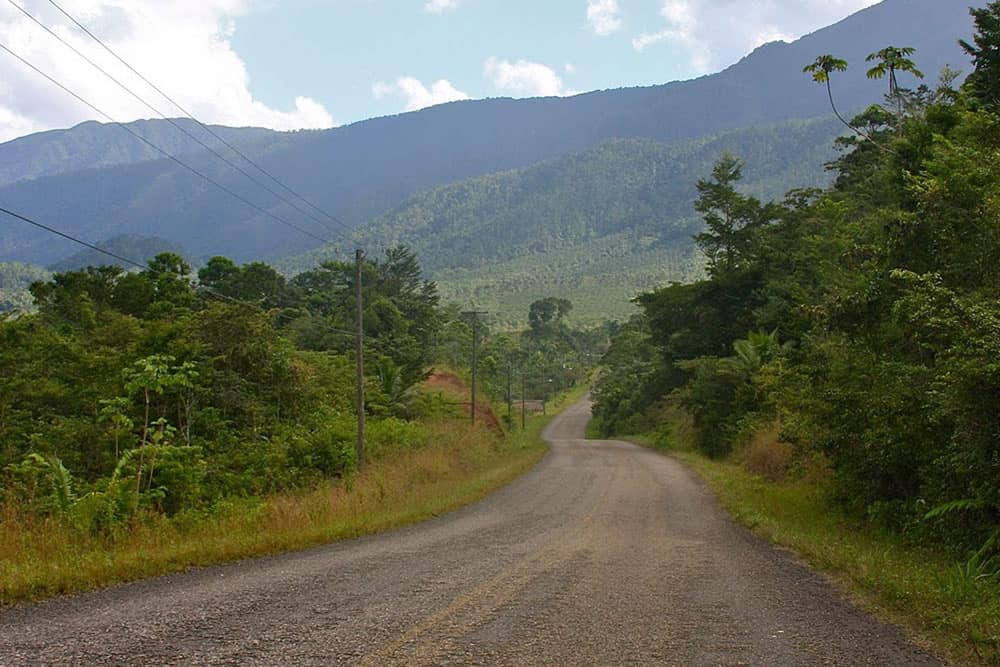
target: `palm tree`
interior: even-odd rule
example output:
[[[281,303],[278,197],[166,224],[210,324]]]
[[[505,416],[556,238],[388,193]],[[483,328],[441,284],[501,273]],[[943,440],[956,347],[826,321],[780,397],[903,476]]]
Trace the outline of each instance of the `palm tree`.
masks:
[[[900,47],[888,46],[867,56],[866,61],[877,63],[865,73],[869,79],[880,79],[887,76],[889,83],[889,98],[896,100],[897,112],[897,130],[902,132],[903,102],[897,78],[897,72],[908,72],[921,80],[924,76],[909,57],[915,53],[915,49],[911,47]]]
[[[830,80],[830,74],[834,71],[838,71],[842,72],[847,70],[848,64],[846,60],[837,58],[830,54],[825,54],[817,57],[815,61],[803,69],[804,72],[813,74],[813,79],[818,83],[825,83],[828,93],[830,104],[836,117],[844,124],[852,130],[857,131],[854,127],[843,118],[837,109],[834,102]]]
[[[411,410],[412,401],[415,395],[415,388],[412,382],[408,383],[406,379],[406,367],[397,365],[392,359],[386,358],[378,362],[378,374],[379,382],[387,403],[386,408],[393,414],[400,417],[408,417]]]
[[[812,79],[818,83],[825,83],[831,107],[838,120],[854,133],[873,144],[882,150],[890,153],[895,152],[878,143],[869,135],[845,120],[836,107],[832,93],[831,80],[830,74],[835,71],[843,72],[847,70],[848,64],[846,60],[840,59],[830,54],[825,54],[817,57],[813,63],[804,67],[803,72],[812,74]]]
[[[915,54],[915,49],[911,47],[897,47],[889,46],[867,56],[866,62],[877,61],[877,64],[867,71],[867,77],[871,79],[880,79],[888,74],[889,80],[889,95],[896,96],[899,90],[896,72],[908,72],[921,79],[925,76],[918,70],[909,56]]]

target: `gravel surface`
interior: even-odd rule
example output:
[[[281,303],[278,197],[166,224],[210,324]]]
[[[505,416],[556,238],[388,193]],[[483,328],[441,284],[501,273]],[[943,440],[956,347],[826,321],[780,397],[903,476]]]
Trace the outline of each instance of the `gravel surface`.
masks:
[[[515,483],[474,506],[418,526],[284,556],[198,570],[83,595],[0,611],[0,665],[67,664],[104,665],[146,664],[263,665],[291,664],[460,665],[935,665],[939,663],[908,642],[897,629],[877,621],[847,603],[826,581],[730,521],[701,483],[675,461],[624,442],[581,440],[590,408],[585,400],[555,420],[545,433],[553,448],[541,465]]]

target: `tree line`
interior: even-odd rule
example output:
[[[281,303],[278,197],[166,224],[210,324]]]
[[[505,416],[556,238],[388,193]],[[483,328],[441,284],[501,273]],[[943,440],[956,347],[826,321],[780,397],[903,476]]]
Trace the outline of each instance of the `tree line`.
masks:
[[[354,264],[330,261],[289,281],[263,262],[238,265],[225,257],[213,257],[195,278],[186,262],[176,254],[160,253],[144,271],[129,272],[112,265],[60,273],[29,287],[38,312],[0,322],[0,462],[3,502],[32,513],[73,513],[78,521],[94,529],[119,523],[144,510],[173,514],[230,496],[265,494],[346,473],[354,464],[353,346]],[[367,353],[373,371],[367,386],[373,448],[406,445],[420,436],[406,418],[435,407],[399,404],[400,391],[422,379],[433,351],[429,341],[441,328],[443,317],[434,284],[423,280],[414,254],[397,247],[363,265],[365,316],[369,324]]]
[[[0,499],[0,505],[17,514],[58,517],[85,531],[112,531],[147,513],[173,515],[207,510],[228,498],[266,495],[346,475],[355,467],[355,263],[330,260],[289,280],[262,261],[238,264],[223,256],[212,257],[197,273],[176,253],[160,253],[140,272],[109,265],[42,275],[11,266],[16,277],[40,277],[29,286],[36,311],[0,321]],[[361,263],[369,454],[375,458],[392,449],[420,446],[425,441],[424,419],[461,417],[463,408],[447,398],[416,389],[437,364],[469,377],[472,329],[456,305],[441,305],[436,284],[425,279],[414,252],[400,245]],[[578,364],[578,340],[562,320],[572,307],[562,300],[543,300],[532,307],[532,331],[485,336],[480,371],[486,393],[500,398],[499,367],[513,362],[531,397],[545,398],[587,375]]]
[[[957,73],[945,70],[938,85],[905,86],[922,78],[905,47],[889,47],[871,55],[867,76],[888,80],[886,104],[872,106],[848,122],[853,132],[835,141],[841,155],[828,165],[836,177],[830,189],[793,189],[780,202],[763,202],[740,191],[743,161],[725,154],[698,184],[696,207],[706,226],[696,239],[707,260],[708,278],[695,283],[670,285],[638,297],[642,313],[620,328],[604,361],[607,370],[595,386],[595,415],[604,434],[627,433],[654,429],[668,412],[680,409],[691,417],[698,449],[718,458],[743,449],[761,432],[774,431],[791,452],[790,467],[822,465],[831,494],[857,516],[908,535],[960,548],[994,549],[1000,521],[1000,183],[1000,2],[973,11],[976,36],[961,45],[975,67],[962,86],[955,87]],[[847,76],[847,64],[828,54],[805,69],[829,87],[831,76]]]

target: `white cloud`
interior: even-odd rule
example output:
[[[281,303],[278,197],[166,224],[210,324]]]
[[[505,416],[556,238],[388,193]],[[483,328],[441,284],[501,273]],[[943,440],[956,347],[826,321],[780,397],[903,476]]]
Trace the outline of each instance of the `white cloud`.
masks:
[[[564,66],[564,70],[566,73],[571,75],[576,73],[577,69],[575,65],[571,63],[566,63]]]
[[[587,19],[594,33],[600,36],[610,35],[620,30],[623,24],[621,17],[621,10],[618,0],[588,0],[587,11]]]
[[[765,44],[778,41],[787,42],[793,42],[798,36],[773,27],[768,26],[761,29],[754,35],[753,48],[756,48]]]
[[[687,52],[693,69],[700,73],[718,70],[734,62],[754,48],[767,42],[776,40],[791,41],[803,35],[844,18],[850,14],[876,3],[880,0],[740,0],[662,0],[660,13],[663,23],[654,30],[638,34],[631,40],[635,51],[643,51],[654,45],[663,43],[678,47]]]
[[[632,44],[634,49],[641,52],[650,46],[670,38],[675,35],[675,32],[670,30],[664,30],[656,33],[643,33],[632,39]]]
[[[455,88],[452,83],[444,79],[434,82],[429,88],[416,78],[407,76],[399,78],[393,85],[383,82],[376,82],[372,87],[373,96],[380,100],[390,96],[399,96],[405,99],[404,111],[414,111],[428,107],[453,101],[470,99],[469,95]]]
[[[567,96],[576,94],[576,91],[567,88],[555,70],[545,65],[524,60],[513,62],[492,57],[485,62],[484,74],[491,79],[497,90],[523,96]]]
[[[235,18],[251,10],[251,0],[66,0],[61,5],[96,33],[133,66],[204,122],[239,126],[252,125],[277,129],[324,128],[336,125],[330,113],[316,100],[299,95],[286,110],[271,107],[251,95],[247,68],[230,43]],[[156,115],[43,31],[7,3],[0,3],[0,41],[26,59],[120,121]],[[0,142],[34,131],[69,126],[88,119],[104,119],[5,53],[0,53]],[[66,40],[170,116],[181,113],[151,91],[43,0],[25,0],[22,5]]]
[[[29,118],[17,114],[1,105],[0,106],[0,142],[5,140],[4,133],[6,132],[8,138],[13,138],[39,131],[44,129]]]
[[[460,0],[427,0],[424,6],[424,10],[430,13],[441,14],[449,11],[453,11],[458,8],[460,4]]]

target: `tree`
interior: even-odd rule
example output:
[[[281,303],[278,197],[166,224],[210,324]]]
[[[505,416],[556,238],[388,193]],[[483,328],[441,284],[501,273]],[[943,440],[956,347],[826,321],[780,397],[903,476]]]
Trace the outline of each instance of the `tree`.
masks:
[[[972,44],[964,40],[959,41],[963,50],[972,57],[975,69],[967,78],[965,86],[980,103],[994,112],[1000,109],[1000,0],[995,0],[982,9],[970,9],[970,13],[973,17],[976,29]]]
[[[924,76],[909,57],[915,52],[915,48],[888,46],[867,56],[865,61],[876,63],[865,74],[870,79],[881,79],[887,76],[889,85],[889,98],[895,102],[897,111],[897,130],[902,132],[903,106],[903,97],[898,83],[897,72],[908,72],[920,80]]]
[[[908,72],[921,79],[925,76],[917,68],[909,56],[915,53],[915,49],[911,47],[900,47],[888,46],[867,56],[865,61],[877,63],[866,72],[867,77],[871,79],[880,79],[888,75],[889,87],[889,95],[895,97],[900,90],[897,79],[896,72]]]
[[[232,296],[240,300],[257,302],[266,308],[275,307],[282,301],[286,287],[286,282],[284,277],[268,264],[261,262],[251,262],[242,266],[236,279],[236,284],[231,288],[233,292]]]
[[[256,302],[266,308],[278,306],[284,299],[286,288],[285,278],[268,264],[261,262],[251,262],[240,267],[227,257],[215,256],[197,273],[200,284],[233,299]]]
[[[149,269],[142,273],[149,278],[153,286],[153,297],[154,305],[158,306],[156,316],[162,311],[169,311],[175,307],[188,307],[193,303],[194,295],[190,279],[191,267],[179,254],[167,252],[159,254],[148,262]]]
[[[85,327],[94,325],[96,312],[106,309],[112,303],[116,284],[122,274],[120,267],[108,266],[101,267],[89,267],[83,270],[55,274],[49,282],[37,282],[31,285],[30,290],[40,311],[44,315],[63,322]]]
[[[569,300],[553,297],[548,297],[543,299],[537,300],[530,305],[528,317],[532,335],[537,338],[550,334],[557,330],[563,319],[572,309],[572,304]]]
[[[714,275],[730,273],[746,264],[750,257],[756,231],[776,215],[773,205],[762,206],[756,198],[738,193],[735,186],[742,178],[743,161],[726,152],[715,164],[710,179],[700,179],[696,185],[699,195],[694,205],[695,209],[704,216],[707,231],[694,237],[708,259],[710,272]]]
[[[815,82],[825,84],[828,94],[828,98],[832,109],[838,120],[855,134],[885,150],[883,146],[873,139],[871,135],[858,128],[854,123],[849,122],[844,118],[836,107],[832,93],[831,80],[830,74],[835,71],[844,72],[849,68],[846,60],[837,58],[830,54],[825,54],[817,57],[813,63],[804,67],[803,72],[812,74]]]
[[[240,271],[236,264],[229,257],[219,256],[213,256],[204,267],[198,271],[198,281],[203,285],[218,290],[223,291],[229,283]]]
[[[844,119],[836,107],[832,93],[831,80],[830,74],[835,71],[843,72],[848,69],[848,64],[846,60],[837,58],[830,54],[825,54],[817,57],[813,63],[804,67],[803,72],[812,74],[815,82],[825,84],[828,94],[829,101],[832,109],[835,115],[842,123],[853,131],[857,131],[853,126]]]
[[[176,359],[169,355],[156,354],[139,360],[123,372],[126,390],[131,394],[141,394],[144,404],[144,417],[139,452],[139,460],[136,478],[136,498],[138,498],[141,488],[144,455],[147,447],[161,443],[167,430],[166,421],[162,418],[154,422],[150,421],[153,395],[162,397],[166,392],[180,388],[191,388],[193,380],[198,374],[193,363],[187,362],[176,366]],[[147,488],[151,488],[155,462],[155,449],[149,461],[149,472]],[[154,431],[153,426],[158,426]]]

